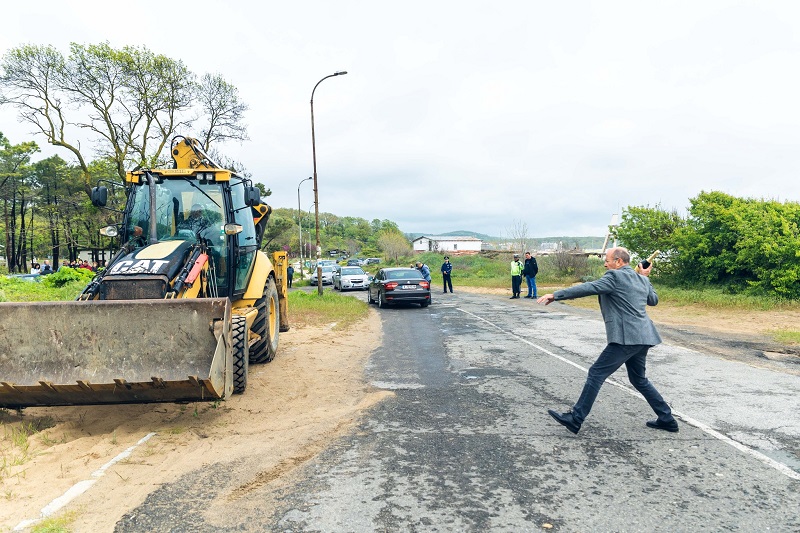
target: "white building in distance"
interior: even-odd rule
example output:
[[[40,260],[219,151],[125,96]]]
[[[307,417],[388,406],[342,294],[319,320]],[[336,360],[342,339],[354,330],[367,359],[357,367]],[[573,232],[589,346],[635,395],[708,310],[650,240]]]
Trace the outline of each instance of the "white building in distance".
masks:
[[[413,252],[418,253],[431,251],[456,255],[463,254],[474,254],[480,252],[482,241],[476,237],[464,236],[424,236],[424,235],[412,240]]]

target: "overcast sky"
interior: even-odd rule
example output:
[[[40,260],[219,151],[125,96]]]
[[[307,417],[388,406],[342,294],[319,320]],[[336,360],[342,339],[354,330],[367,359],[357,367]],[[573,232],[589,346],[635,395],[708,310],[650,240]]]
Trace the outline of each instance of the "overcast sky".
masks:
[[[297,182],[313,174],[309,98],[318,80],[340,69],[349,74],[323,81],[314,98],[320,210],[340,215],[394,220],[404,232],[442,233],[459,229],[506,236],[516,220],[526,222],[532,237],[604,235],[612,214],[632,204],[682,209],[702,190],[718,190],[738,196],[800,201],[800,2],[792,1],[494,1],[322,1],[146,2],[43,1],[3,3],[0,52],[25,43],[51,44],[67,55],[69,42],[142,46],[185,62],[195,73],[218,73],[235,85],[248,105],[249,143],[222,145],[219,150],[241,161],[257,180],[272,189],[271,206],[297,208]],[[12,109],[0,109],[0,129],[14,144],[30,139],[28,126],[18,123]],[[308,211],[314,200],[309,181],[301,186],[301,208]]]

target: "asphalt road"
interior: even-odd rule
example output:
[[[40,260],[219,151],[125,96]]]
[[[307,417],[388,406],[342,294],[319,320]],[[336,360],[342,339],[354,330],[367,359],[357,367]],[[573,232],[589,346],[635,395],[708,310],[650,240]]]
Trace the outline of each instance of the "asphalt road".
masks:
[[[764,368],[744,356],[734,361],[666,342],[650,351],[647,374],[679,416],[680,433],[674,434],[646,428],[645,421],[654,417],[646,402],[628,385],[623,369],[607,382],[579,435],[574,436],[547,416],[547,409],[567,410],[579,395],[588,368],[606,342],[600,316],[554,304],[544,308],[533,301],[458,293],[436,296],[428,309],[413,306],[381,310],[384,344],[373,353],[365,377],[375,387],[394,391],[396,395],[375,406],[352,433],[294,472],[279,490],[269,485],[249,494],[247,502],[232,502],[228,525],[205,523],[203,506],[226,495],[226,487],[257,472],[257,457],[245,457],[204,468],[151,494],[145,503],[118,523],[118,531],[174,530],[213,531],[687,531],[691,530],[800,531],[800,381],[795,363]]]

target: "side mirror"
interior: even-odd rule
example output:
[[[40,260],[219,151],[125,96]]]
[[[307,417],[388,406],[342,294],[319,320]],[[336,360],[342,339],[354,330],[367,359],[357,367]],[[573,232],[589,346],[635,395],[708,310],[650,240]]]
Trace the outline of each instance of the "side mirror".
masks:
[[[257,187],[249,186],[245,188],[245,201],[246,205],[252,207],[261,204],[260,192]]]
[[[233,223],[228,223],[224,225],[224,233],[227,235],[236,235],[242,232],[243,228],[241,225]]]
[[[105,207],[107,203],[108,196],[108,192],[107,187],[103,186],[94,187],[91,191],[91,200],[92,204],[96,207]]]

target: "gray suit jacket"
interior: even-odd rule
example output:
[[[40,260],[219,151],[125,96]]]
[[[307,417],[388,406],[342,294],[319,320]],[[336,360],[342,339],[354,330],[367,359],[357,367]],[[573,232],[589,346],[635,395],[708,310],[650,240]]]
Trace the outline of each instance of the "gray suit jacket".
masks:
[[[605,325],[608,343],[615,343],[623,345],[646,345],[653,346],[660,343],[661,339],[654,325],[646,313],[646,305],[656,306],[658,302],[658,297],[648,278],[637,273],[628,265],[616,270],[609,270],[598,280],[577,285],[554,293],[555,300],[573,299],[591,295],[597,295]]]

